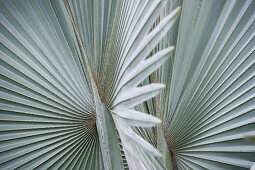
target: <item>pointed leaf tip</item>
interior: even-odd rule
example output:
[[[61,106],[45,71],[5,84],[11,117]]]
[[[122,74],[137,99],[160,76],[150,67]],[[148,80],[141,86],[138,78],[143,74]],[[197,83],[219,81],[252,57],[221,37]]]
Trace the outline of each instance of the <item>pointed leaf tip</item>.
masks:
[[[121,109],[113,110],[112,109],[112,113],[116,114],[121,117],[129,124],[133,126],[146,127],[151,127],[155,126],[163,121],[156,117],[149,114],[148,114],[131,109],[127,109],[123,108],[124,109],[119,108]]]
[[[181,6],[180,6],[176,7],[175,11],[176,9],[178,16],[181,12]]]

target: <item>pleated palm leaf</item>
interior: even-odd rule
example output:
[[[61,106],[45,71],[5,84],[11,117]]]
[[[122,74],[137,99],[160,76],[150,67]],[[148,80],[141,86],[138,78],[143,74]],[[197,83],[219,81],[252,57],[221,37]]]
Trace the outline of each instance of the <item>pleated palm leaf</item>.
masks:
[[[255,136],[255,63],[254,43],[255,27],[255,1],[250,0],[242,1],[227,0],[217,1],[186,0],[182,1],[136,0],[87,0],[83,1],[77,0],[33,0],[1,0],[0,5],[1,76],[0,83],[1,108],[0,119],[0,169],[162,169],[246,169],[251,167],[255,157],[255,147],[252,142],[243,138]]]

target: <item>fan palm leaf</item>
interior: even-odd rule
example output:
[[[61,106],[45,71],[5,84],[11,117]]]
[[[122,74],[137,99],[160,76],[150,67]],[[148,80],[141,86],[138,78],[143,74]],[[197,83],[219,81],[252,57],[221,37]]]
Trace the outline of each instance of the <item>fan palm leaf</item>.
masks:
[[[151,169],[246,169],[251,167],[255,159],[255,147],[251,141],[255,133],[254,95],[255,29],[255,2],[251,0],[241,1],[230,0],[218,1],[193,0],[189,1],[145,0],[138,1],[120,0],[92,0],[68,0],[58,1],[44,0],[28,1],[2,0],[0,4],[0,51],[1,63],[0,93],[1,98],[0,129],[0,169]]]

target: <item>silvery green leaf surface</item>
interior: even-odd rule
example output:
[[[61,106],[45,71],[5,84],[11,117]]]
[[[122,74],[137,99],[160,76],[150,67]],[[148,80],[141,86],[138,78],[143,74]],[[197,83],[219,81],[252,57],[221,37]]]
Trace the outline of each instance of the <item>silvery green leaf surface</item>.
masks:
[[[244,137],[254,134],[254,89],[255,85],[254,80],[254,61],[255,57],[254,52],[254,27],[255,13],[253,9],[255,5],[254,1],[183,1],[181,16],[177,32],[178,36],[176,40],[168,38],[164,39],[155,50],[155,53],[164,48],[164,43],[175,43],[175,52],[174,56],[148,79],[144,84],[153,83],[166,83],[166,88],[162,93],[151,101],[147,101],[144,106],[139,106],[138,110],[147,110],[147,112],[160,118],[163,120],[163,131],[165,140],[169,148],[172,158],[172,169],[249,169],[252,165],[254,161],[255,147]],[[163,133],[159,129],[151,135],[145,134],[151,131],[138,131],[149,139],[155,136],[159,136]],[[169,32],[169,37],[176,35],[176,32]],[[164,145],[160,144],[158,149],[161,151]]]
[[[83,69],[80,62],[74,35],[71,23],[65,19],[65,13],[59,2],[55,1],[7,1],[0,1],[1,15],[1,34],[1,115],[0,140],[1,144],[0,169],[32,169],[36,168],[41,169],[78,169],[82,168],[89,169],[103,169],[103,163],[99,143],[95,126],[95,109],[87,80],[84,75]]]
[[[0,169],[135,169],[163,169],[254,169],[255,151],[254,139],[255,129],[255,38],[255,1],[251,0],[240,1],[236,0],[75,0],[61,0],[57,1],[47,0],[1,0],[0,5],[0,146]]]

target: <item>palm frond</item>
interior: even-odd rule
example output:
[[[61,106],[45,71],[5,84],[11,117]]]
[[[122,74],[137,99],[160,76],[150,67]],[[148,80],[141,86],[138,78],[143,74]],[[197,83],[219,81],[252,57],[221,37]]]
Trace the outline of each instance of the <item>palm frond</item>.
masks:
[[[249,0],[244,1],[230,0],[215,1],[191,0],[186,1],[178,0],[64,0],[60,1],[42,0],[28,1],[1,0],[0,5],[0,74],[0,169],[172,169],[246,169],[254,166],[255,154],[254,138],[255,112],[255,52],[255,1]]]

